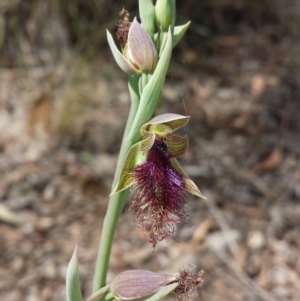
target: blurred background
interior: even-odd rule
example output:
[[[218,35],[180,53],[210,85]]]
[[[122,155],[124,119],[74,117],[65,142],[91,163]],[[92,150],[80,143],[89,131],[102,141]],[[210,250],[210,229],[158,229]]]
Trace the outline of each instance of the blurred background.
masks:
[[[134,226],[134,214],[125,209],[121,217],[112,253],[109,280],[125,269],[144,268],[159,272],[175,272],[192,264],[206,272],[205,281],[196,300],[232,301],[251,300],[256,301],[299,300],[300,286],[300,52],[299,42],[300,21],[300,0],[178,0],[178,25],[192,20],[189,31],[174,51],[158,113],[173,112],[191,114],[191,122],[181,131],[190,137],[190,149],[179,161],[207,198],[207,202],[189,195],[187,199],[191,214],[191,226],[179,230],[175,241],[159,244],[153,254],[146,236]],[[105,28],[114,32],[119,10],[125,5],[132,18],[138,14],[137,1],[79,0],[0,0],[0,296],[1,301],[50,301],[65,300],[64,284],[67,264],[77,243],[83,293],[86,298],[90,294],[99,239],[122,135],[130,103],[126,75],[118,69],[107,46]]]

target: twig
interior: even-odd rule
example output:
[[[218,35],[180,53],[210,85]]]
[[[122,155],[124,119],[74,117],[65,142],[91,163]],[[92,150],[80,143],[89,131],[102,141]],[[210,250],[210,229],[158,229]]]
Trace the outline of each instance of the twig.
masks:
[[[224,216],[217,206],[213,199],[212,195],[209,191],[205,191],[204,195],[208,198],[203,200],[205,201],[205,202],[210,211],[220,228],[225,240],[228,247],[232,255],[234,255],[237,251],[239,247],[238,246],[236,242],[231,240],[228,236],[228,232],[230,229],[229,225],[224,217]]]
[[[278,301],[268,292],[254,281],[234,262],[231,257],[224,252],[219,251],[214,253],[226,264],[245,287],[249,291],[257,296],[263,300],[268,301]],[[222,213],[218,208],[215,203],[211,193],[208,191],[204,191],[204,195],[208,198],[204,200],[211,213],[215,219],[221,230],[224,236],[227,245],[233,256],[238,249],[238,245],[230,240],[227,235],[227,231],[230,229],[229,225],[224,217]]]

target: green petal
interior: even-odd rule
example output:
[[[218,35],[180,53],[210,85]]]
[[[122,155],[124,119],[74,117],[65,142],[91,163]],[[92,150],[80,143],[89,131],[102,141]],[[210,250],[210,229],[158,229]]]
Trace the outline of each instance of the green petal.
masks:
[[[76,247],[73,254],[68,266],[67,270],[66,283],[66,290],[67,300],[70,301],[83,301],[83,299],[80,286],[78,268],[77,249],[77,245]]]
[[[111,50],[116,62],[123,71],[131,75],[137,75],[141,73],[141,71],[134,67],[132,63],[126,59],[122,53],[119,50],[115,44],[111,34],[107,30],[107,39]]]
[[[153,132],[145,132],[143,136],[143,138],[141,142],[141,151],[145,153],[148,153],[149,149],[150,150],[154,143],[155,139],[155,133]]]
[[[177,171],[183,176],[186,187],[186,189],[188,192],[204,199],[206,199],[207,198],[203,195],[195,184],[188,176],[183,170],[180,165],[176,159],[172,158],[171,161],[172,167]]]
[[[186,151],[188,147],[188,137],[186,136],[182,137],[174,134],[167,134],[165,138],[165,143],[167,146],[167,151],[171,158],[178,157],[184,154]]]
[[[130,148],[123,165],[119,182],[118,183],[115,188],[111,194],[113,194],[124,190],[128,188],[134,184],[134,180],[132,172],[131,173],[132,168],[133,168],[139,164],[143,163],[146,159],[146,155],[142,152],[141,147],[141,142],[138,142]]]
[[[190,21],[185,24],[180,26],[175,26],[173,36],[173,49],[181,39],[185,33],[189,26],[191,22]]]

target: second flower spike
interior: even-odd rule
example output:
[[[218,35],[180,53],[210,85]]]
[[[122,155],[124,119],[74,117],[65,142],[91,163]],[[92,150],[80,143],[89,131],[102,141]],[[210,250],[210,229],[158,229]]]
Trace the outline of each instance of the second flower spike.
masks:
[[[116,61],[121,69],[127,73],[131,75],[137,75],[141,73],[153,73],[157,64],[158,58],[157,51],[154,44],[152,40],[144,28],[138,22],[135,18],[131,24],[128,19],[129,13],[125,10],[120,13],[125,14],[124,20],[118,21],[117,26],[117,36],[120,42],[121,52],[115,44],[111,35],[107,30],[107,37],[110,48]]]

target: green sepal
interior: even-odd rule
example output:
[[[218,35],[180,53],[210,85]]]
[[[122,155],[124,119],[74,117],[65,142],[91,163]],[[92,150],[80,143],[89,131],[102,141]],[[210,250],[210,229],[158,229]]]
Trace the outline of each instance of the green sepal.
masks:
[[[88,301],[96,301],[98,300],[105,295],[106,296],[110,296],[111,298],[112,299],[106,298],[104,299],[107,300],[112,300],[114,299],[112,294],[110,292],[110,286],[109,284],[105,286],[100,289],[91,295],[87,300]]]
[[[178,285],[178,283],[174,283],[163,287],[155,293],[152,295],[146,298],[143,298],[143,301],[157,301],[162,299],[174,291]]]
[[[185,33],[189,26],[191,22],[190,21],[185,24],[180,26],[175,26],[173,36],[173,49],[181,39]]]
[[[151,38],[153,39],[154,35],[154,29],[155,13],[154,6],[151,0],[139,0],[139,14],[141,19],[142,25],[148,33]]]
[[[73,254],[68,266],[67,270],[66,281],[66,290],[67,300],[70,301],[83,301],[80,285],[78,269],[77,246],[76,245],[76,247]]]
[[[142,152],[141,147],[141,142],[138,142],[131,147],[127,155],[123,165],[119,181],[116,186],[114,190],[112,191],[111,195],[118,192],[122,191],[128,188],[133,185],[134,181],[134,179],[133,175],[131,171],[133,168],[139,164],[143,163],[146,159],[146,155]]]
[[[130,75],[137,75],[141,73],[141,71],[136,68],[130,61],[125,58],[125,57],[119,50],[115,44],[115,43],[112,36],[108,30],[107,32],[107,40],[113,55],[116,62],[122,70]]]
[[[201,198],[206,199],[206,198],[200,191],[196,185],[189,177],[184,171],[176,159],[172,158],[171,160],[171,164],[173,168],[183,176],[183,179],[185,183],[185,187],[186,191],[197,196]]]
[[[142,125],[150,119],[151,119],[155,112],[158,105],[160,99],[161,93],[171,57],[172,49],[172,38],[171,31],[169,30],[167,42],[163,52],[159,60],[156,68],[151,78],[142,93],[138,110],[129,135],[129,139],[133,140],[133,142],[137,142],[141,136],[138,130],[136,129],[140,129]]]

